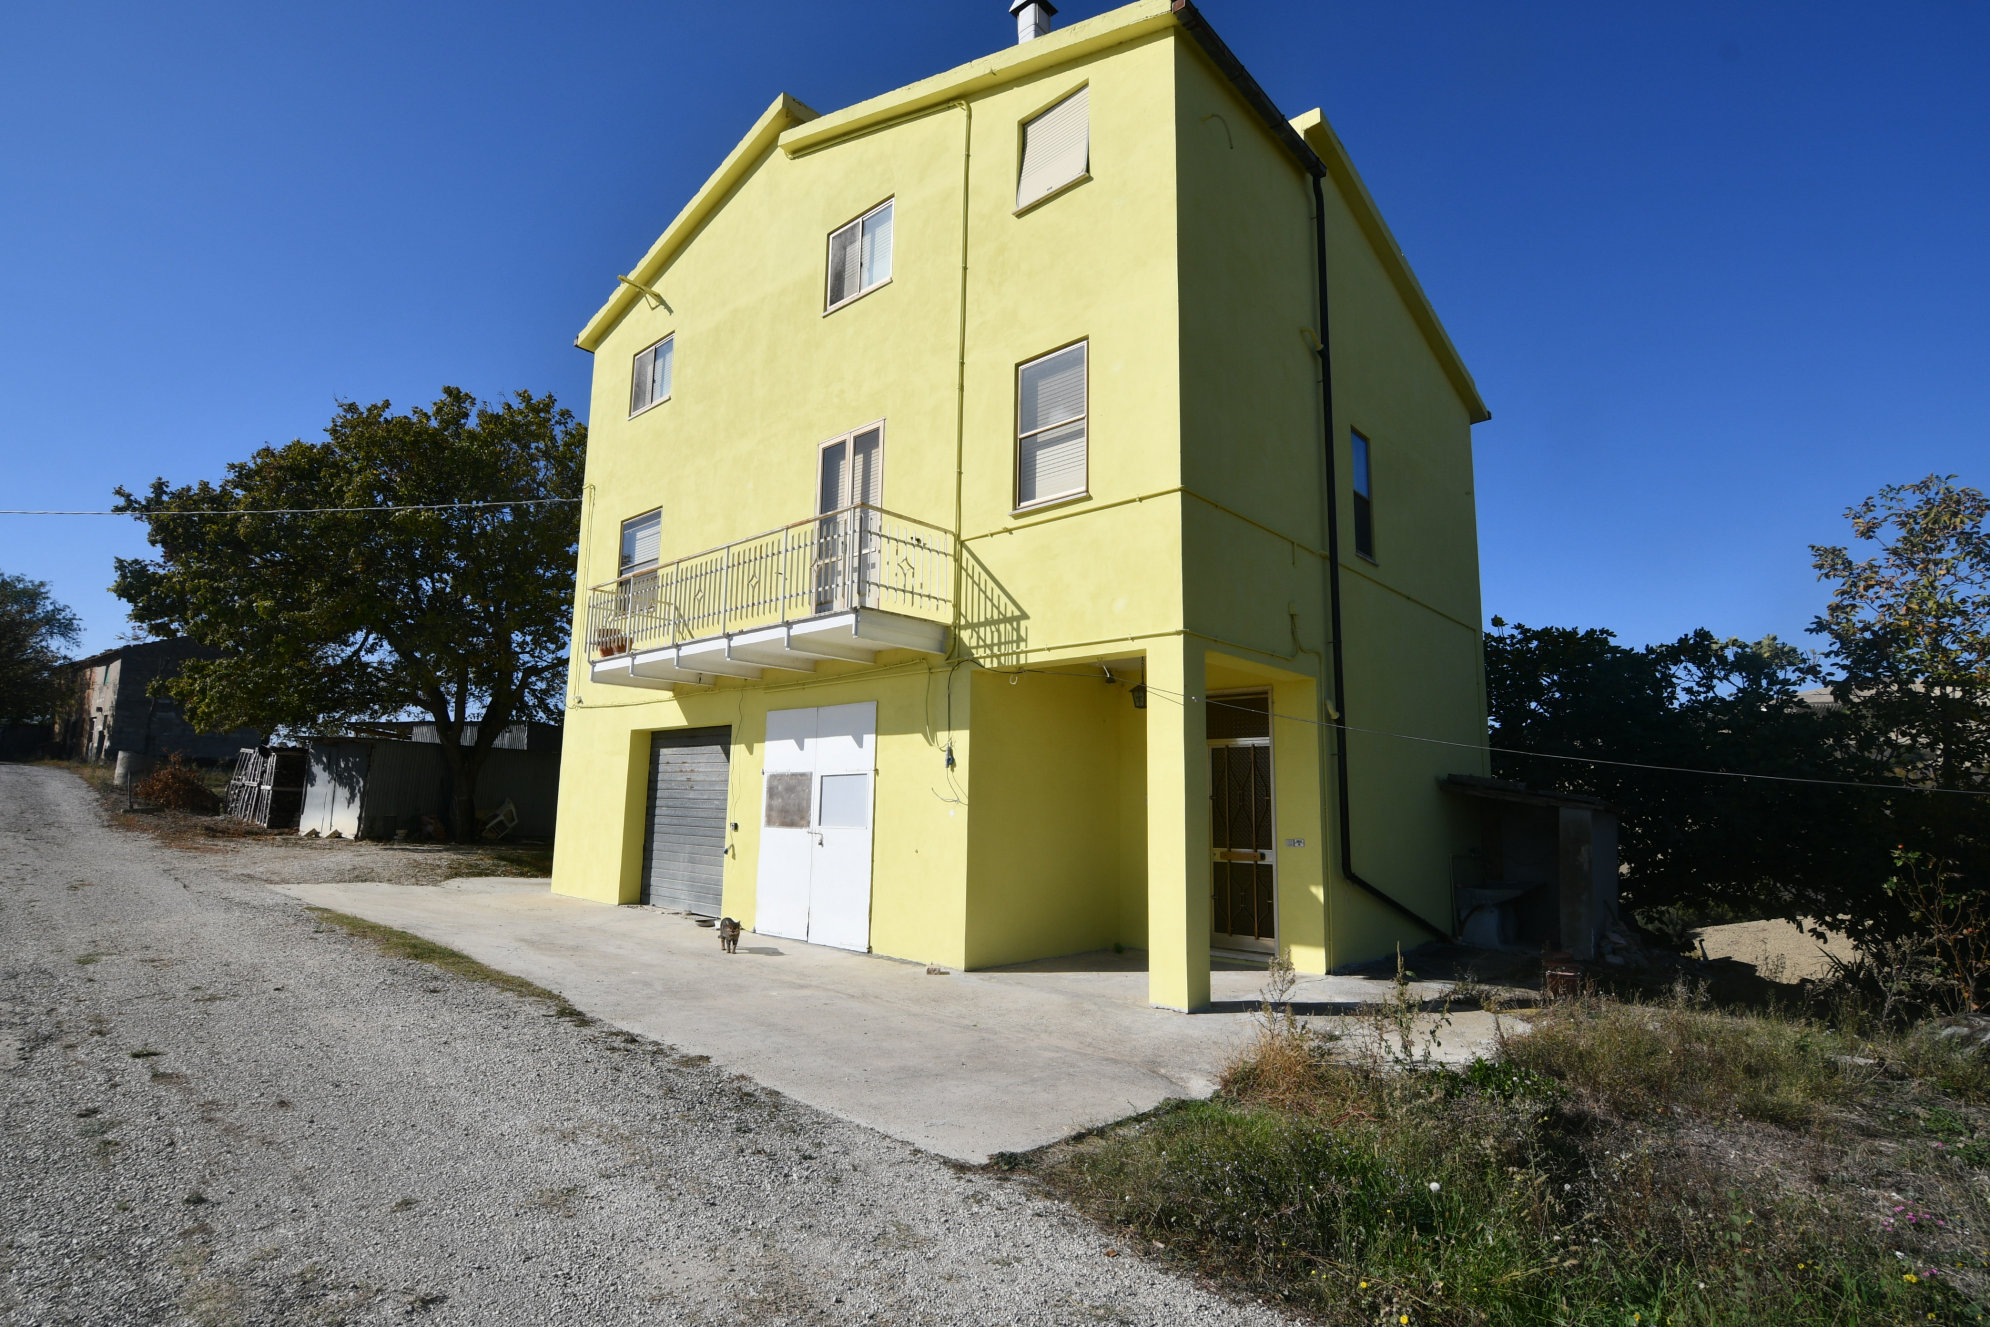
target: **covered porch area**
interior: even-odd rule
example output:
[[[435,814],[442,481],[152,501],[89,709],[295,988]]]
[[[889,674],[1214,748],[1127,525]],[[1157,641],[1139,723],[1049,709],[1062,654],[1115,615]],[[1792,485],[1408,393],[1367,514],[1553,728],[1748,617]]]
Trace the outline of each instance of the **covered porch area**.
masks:
[[[1147,641],[1141,652],[977,671],[973,678],[965,951],[969,969],[987,970],[1081,954],[1140,952],[1148,1003],[1189,1013],[1213,1007],[1212,973],[1229,965],[1254,970],[1283,948],[1301,972],[1325,973],[1328,955],[1317,689],[1312,676],[1214,649],[1193,636]]]

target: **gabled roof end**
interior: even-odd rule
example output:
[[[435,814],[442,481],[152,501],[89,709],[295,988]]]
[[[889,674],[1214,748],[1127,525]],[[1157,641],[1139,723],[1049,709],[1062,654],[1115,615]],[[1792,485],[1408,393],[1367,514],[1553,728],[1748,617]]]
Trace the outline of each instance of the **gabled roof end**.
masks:
[[[636,286],[651,287],[690,234],[718,206],[753,165],[771,149],[784,131],[818,118],[820,114],[787,93],[779,94],[750,130],[687,203],[629,275],[634,284],[621,283],[578,335],[574,344],[592,353],[613,325],[639,297]]]
[[[1431,303],[1342,144],[1318,107],[1293,118],[1290,124],[1325,165],[1326,177],[1333,182],[1464,405],[1473,424],[1492,418],[1463,359],[1440,322]]]

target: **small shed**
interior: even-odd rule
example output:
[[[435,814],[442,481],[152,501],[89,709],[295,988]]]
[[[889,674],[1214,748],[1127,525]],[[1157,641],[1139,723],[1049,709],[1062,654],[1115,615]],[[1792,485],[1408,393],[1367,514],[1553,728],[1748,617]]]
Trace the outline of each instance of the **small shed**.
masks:
[[[1618,812],[1598,798],[1536,790],[1517,782],[1467,775],[1449,775],[1440,781],[1446,790],[1477,805],[1481,838],[1477,849],[1457,859],[1454,882],[1461,941],[1483,948],[1552,948],[1585,960],[1595,958],[1609,928],[1621,925],[1618,910]]]
[[[359,839],[391,839],[402,833],[420,835],[424,816],[446,822],[450,800],[450,772],[438,742],[382,737],[315,738],[308,745],[309,762],[298,832]],[[517,821],[507,832],[513,838],[552,838],[555,821],[560,753],[556,745],[544,742],[538,750],[505,743],[505,733],[487,754],[478,782],[475,808],[480,818],[491,815],[510,802]]]

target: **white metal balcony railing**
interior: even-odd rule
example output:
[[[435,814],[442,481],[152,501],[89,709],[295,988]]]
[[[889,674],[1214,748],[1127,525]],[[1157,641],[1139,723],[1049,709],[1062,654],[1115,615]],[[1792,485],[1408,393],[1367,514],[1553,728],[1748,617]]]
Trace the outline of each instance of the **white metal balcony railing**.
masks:
[[[597,660],[862,608],[946,622],[952,611],[954,567],[952,534],[945,530],[865,504],[855,505],[618,578],[589,590],[587,635],[590,657]]]

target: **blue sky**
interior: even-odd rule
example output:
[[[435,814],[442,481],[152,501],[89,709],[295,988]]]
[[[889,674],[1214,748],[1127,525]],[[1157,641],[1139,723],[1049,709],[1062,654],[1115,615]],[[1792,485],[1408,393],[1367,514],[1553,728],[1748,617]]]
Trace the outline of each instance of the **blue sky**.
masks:
[[[1637,643],[1704,625],[1724,634],[1799,636],[1822,601],[1805,545],[1844,539],[1843,509],[1881,485],[1939,471],[1990,484],[1990,78],[1990,7],[1973,1],[1636,5],[1206,1],[1203,11],[1288,114],[1320,104],[1343,136],[1496,415],[1475,431],[1485,610],[1517,621],[1610,627]],[[318,435],[338,398],[426,403],[445,382],[482,393],[551,390],[584,414],[589,362],[572,335],[778,90],[828,111],[1006,45],[1014,34],[1002,0],[599,4],[144,5],[79,2],[0,10],[0,507],[106,507],[112,485],[210,477],[263,442]],[[0,570],[45,579],[84,616],[90,649],[111,644],[124,623],[108,585],[113,555],[143,552],[142,534],[123,520],[0,517]],[[1070,0],[1061,24],[1111,7]]]

